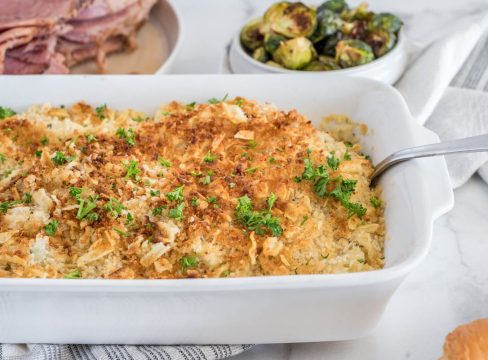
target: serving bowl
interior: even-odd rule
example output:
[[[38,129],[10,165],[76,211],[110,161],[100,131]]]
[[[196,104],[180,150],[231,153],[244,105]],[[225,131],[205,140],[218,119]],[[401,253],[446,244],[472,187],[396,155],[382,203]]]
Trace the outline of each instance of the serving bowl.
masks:
[[[245,51],[240,40],[240,30],[233,38],[229,54],[230,67],[233,73],[240,74],[238,73],[272,74],[283,73],[288,74],[305,73],[311,76],[315,76],[319,77],[324,81],[328,81],[332,76],[342,75],[359,76],[377,80],[389,84],[394,84],[401,76],[405,70],[408,61],[407,48],[404,32],[402,28],[398,34],[397,43],[393,49],[381,57],[363,65],[349,68],[329,71],[312,71],[292,70],[270,66],[256,60]]]
[[[365,335],[376,326],[390,298],[409,272],[413,270],[425,256],[430,246],[433,221],[453,206],[453,195],[444,158],[414,159],[398,166],[386,173],[380,180],[386,205],[386,265],[384,269],[360,273],[232,278],[168,280],[36,279],[0,279],[0,341],[6,343],[188,344],[302,342],[351,339]],[[283,109],[296,108],[307,116],[318,126],[323,116],[333,113],[345,114],[369,127],[368,134],[360,138],[363,148],[375,164],[394,150],[439,141],[435,134],[415,123],[399,93],[388,85],[368,79],[334,76],[325,88],[321,78],[301,75],[234,75],[184,75],[163,77],[145,76],[44,76],[0,77],[0,96],[3,105],[20,112],[33,104],[48,102],[67,105],[82,100],[92,104],[106,103],[112,108],[134,108],[153,113],[161,104],[175,99],[184,102],[204,102],[213,97],[240,96],[274,104]]]

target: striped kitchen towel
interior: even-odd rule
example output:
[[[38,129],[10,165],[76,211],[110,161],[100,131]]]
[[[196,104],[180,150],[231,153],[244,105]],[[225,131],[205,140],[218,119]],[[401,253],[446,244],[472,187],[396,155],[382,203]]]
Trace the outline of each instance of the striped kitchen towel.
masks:
[[[13,360],[211,360],[224,359],[241,353],[252,347],[252,345],[219,345],[197,346],[138,346],[106,345],[52,345],[48,344],[14,345],[4,344],[0,346],[0,359]]]

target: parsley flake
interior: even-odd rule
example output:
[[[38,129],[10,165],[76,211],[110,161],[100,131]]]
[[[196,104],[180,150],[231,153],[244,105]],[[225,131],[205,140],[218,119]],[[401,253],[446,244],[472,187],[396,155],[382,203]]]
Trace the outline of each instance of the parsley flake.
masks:
[[[124,178],[127,179],[131,178],[137,181],[141,180],[140,179],[139,175],[141,171],[138,166],[138,162],[134,160],[130,160],[128,164],[123,164],[126,169],[126,174]]]
[[[59,151],[58,151],[54,154],[56,155],[52,158],[51,159],[54,164],[59,165],[63,165],[70,162],[74,160],[74,158],[73,157],[64,155],[65,154]]]
[[[47,235],[50,236],[54,236],[58,228],[59,223],[57,220],[53,220],[43,227]]]
[[[214,154],[211,154],[209,151],[205,156],[203,160],[203,161],[207,163],[211,163],[217,159],[218,159],[218,155]]]
[[[16,112],[10,108],[6,107],[4,107],[0,106],[0,120],[2,120],[6,118],[10,117],[17,114],[16,113]]]
[[[182,269],[184,272],[189,268],[193,268],[197,266],[199,262],[198,258],[194,256],[192,256],[186,255],[180,259],[180,265]]]
[[[279,236],[282,234],[283,230],[280,224],[279,218],[272,216],[271,209],[276,200],[276,196],[273,194],[267,199],[268,209],[259,211],[253,210],[253,206],[250,198],[246,195],[239,198],[235,211],[235,217],[244,227],[251,231],[253,231],[258,235],[264,235],[270,232],[274,236]]]
[[[97,117],[102,120],[106,118],[106,114],[107,106],[106,104],[102,104],[95,109]]]
[[[159,164],[164,167],[167,167],[168,168],[172,166],[171,162],[163,157],[161,156],[159,156],[158,159]]]
[[[64,276],[65,279],[78,279],[82,277],[81,271],[79,269],[75,269],[77,270],[74,270]]]
[[[118,130],[117,128],[116,135],[121,139],[125,139],[126,143],[130,146],[135,146],[135,133],[133,129],[131,128],[130,128],[127,130],[123,128],[119,128]]]
[[[176,207],[169,210],[168,216],[171,218],[181,221],[183,220],[183,212],[185,208],[185,203],[183,202],[179,204]]]
[[[184,185],[177,187],[172,191],[165,194],[166,198],[171,201],[182,201],[184,200],[183,195]]]
[[[218,99],[214,97],[208,100],[208,103],[213,104],[213,105],[221,103],[226,101],[228,97],[228,94],[226,94],[222,99]]]

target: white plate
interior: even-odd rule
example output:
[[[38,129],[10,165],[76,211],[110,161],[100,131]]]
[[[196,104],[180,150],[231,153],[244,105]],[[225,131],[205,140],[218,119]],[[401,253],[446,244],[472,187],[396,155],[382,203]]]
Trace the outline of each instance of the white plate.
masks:
[[[408,60],[408,48],[403,29],[401,29],[395,47],[385,55],[369,63],[351,68],[329,71],[325,71],[305,72],[310,76],[319,76],[324,82],[329,80],[332,76],[343,75],[357,76],[369,78],[384,82],[388,84],[393,84],[398,80],[405,70]],[[234,36],[229,53],[229,61],[232,72],[237,74],[241,73],[272,74],[280,73],[295,74],[298,72],[305,73],[302,71],[291,70],[274,67],[262,63],[252,58],[243,48],[240,41],[240,31]]]
[[[219,343],[252,343],[297,342],[352,339],[367,334],[376,326],[391,296],[406,276],[425,257],[430,245],[433,220],[453,207],[453,196],[444,158],[416,159],[400,165],[386,173],[381,182],[384,192],[388,238],[386,242],[386,267],[380,270],[360,273],[269,277],[178,280],[96,280],[0,279],[0,343],[144,343],[152,344]],[[271,102],[284,109],[296,108],[317,124],[323,116],[332,113],[344,113],[365,124],[372,130],[361,140],[365,150],[376,163],[389,153],[404,147],[439,141],[437,136],[414,122],[398,92],[388,85],[367,79],[335,76],[325,87],[319,77],[292,75],[263,76],[259,75],[184,75],[180,76],[112,76],[98,77],[26,76],[22,77],[6,76],[0,78],[0,98],[3,105],[21,111],[33,103],[69,104],[81,100],[95,105],[105,103],[114,108],[132,107],[153,112],[160,104],[175,99],[185,102],[197,101],[203,102],[212,97],[221,97],[226,94]],[[405,309],[415,315],[415,309]]]

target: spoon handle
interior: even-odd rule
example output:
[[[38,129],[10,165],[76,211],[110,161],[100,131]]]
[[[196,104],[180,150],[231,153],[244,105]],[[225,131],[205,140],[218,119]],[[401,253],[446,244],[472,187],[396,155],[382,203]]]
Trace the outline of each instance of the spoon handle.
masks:
[[[488,134],[476,136],[426,145],[419,146],[398,151],[392,154],[379,163],[375,168],[371,181],[376,180],[378,176],[391,167],[399,163],[415,158],[429,157],[459,153],[482,152],[488,151]]]

